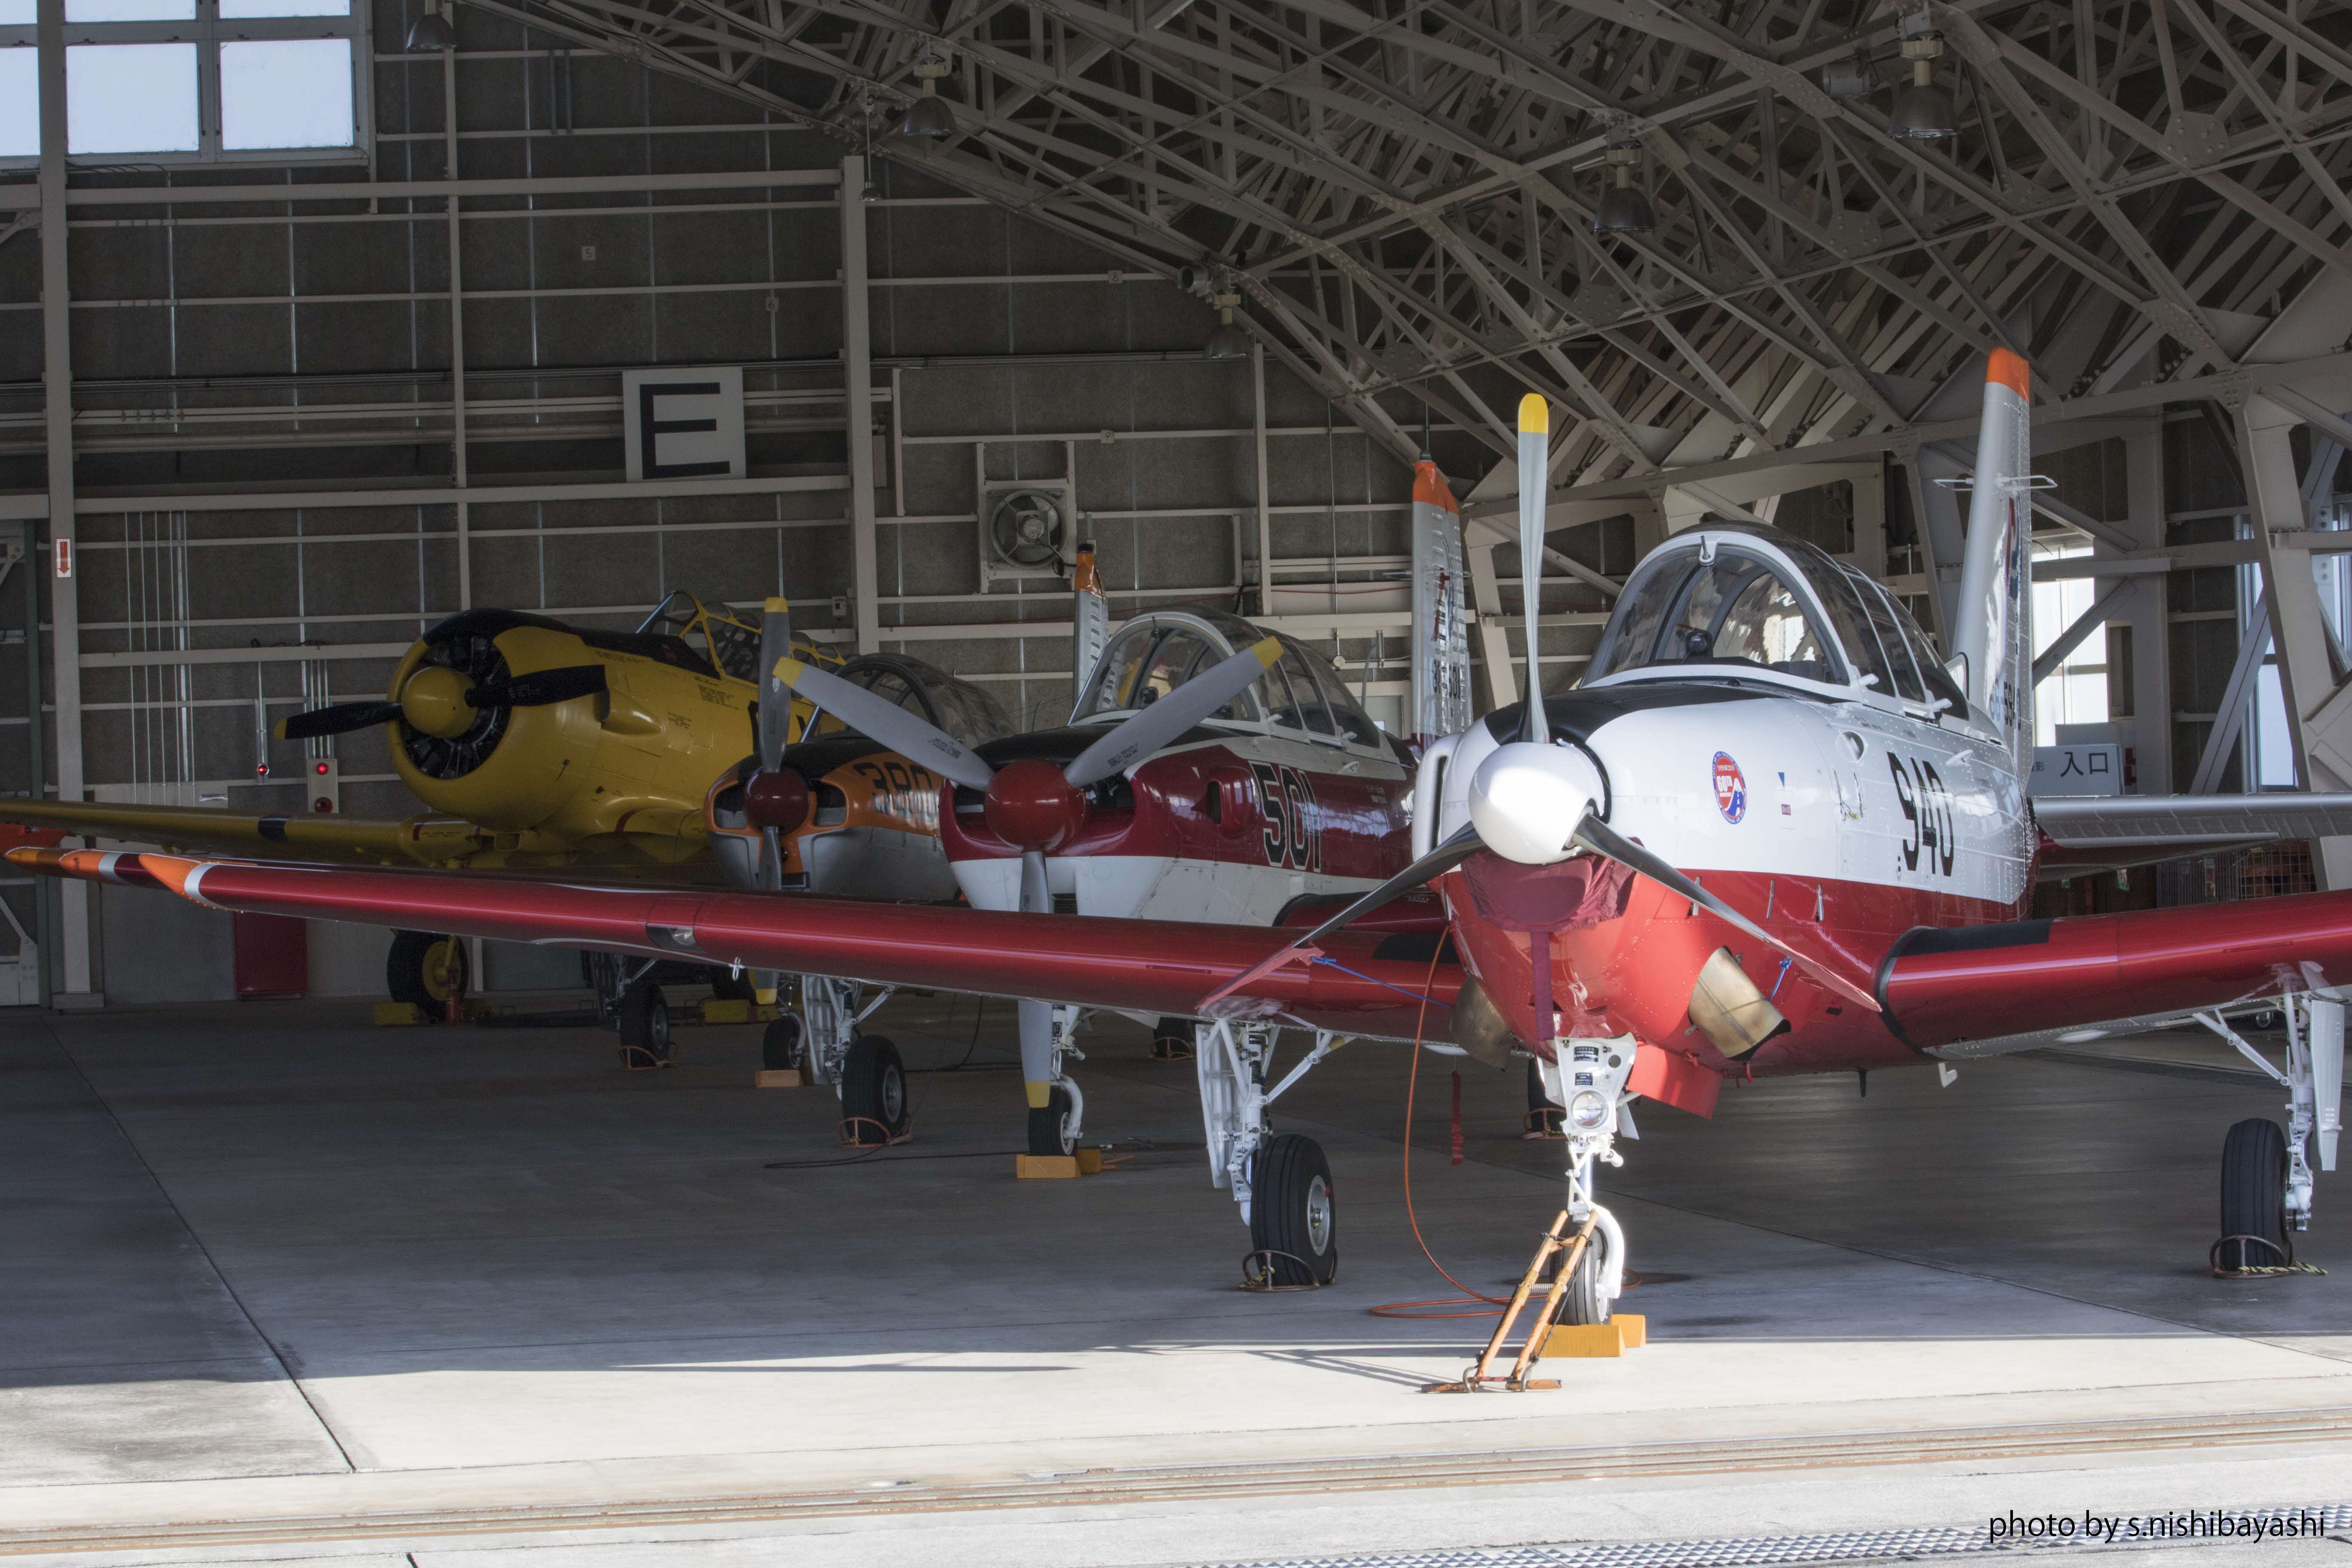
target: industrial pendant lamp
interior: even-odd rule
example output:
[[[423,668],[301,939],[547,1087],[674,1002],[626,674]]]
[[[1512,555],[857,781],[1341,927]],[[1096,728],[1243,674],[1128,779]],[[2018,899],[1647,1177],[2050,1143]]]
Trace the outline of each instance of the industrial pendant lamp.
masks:
[[[902,136],[939,141],[955,134],[957,122],[950,104],[937,95],[937,81],[951,70],[950,63],[927,51],[913,68],[913,73],[921,82],[921,94],[909,105],[898,132]]]
[[[1926,33],[1902,40],[1902,56],[1912,64],[1912,79],[1897,90],[1889,110],[1888,133],[1894,138],[1909,141],[1930,141],[1957,136],[1957,114],[1951,94],[1933,81],[1932,62],[1943,53],[1943,44],[1939,34]]]
[[[1613,180],[1596,207],[1591,226],[1594,235],[1638,235],[1651,232],[1655,223],[1650,201],[1633,184],[1633,174],[1641,162],[1641,153],[1633,145],[1622,143],[1608,148],[1605,158],[1613,174]]]
[[[437,0],[426,0],[425,8],[406,36],[405,47],[409,52],[436,52],[454,48],[456,45],[454,28]]]
[[[1241,297],[1228,282],[1209,302],[1219,310],[1220,323],[1211,333],[1203,345],[1203,358],[1213,361],[1231,361],[1249,358],[1251,341],[1248,333],[1234,321],[1234,311],[1241,304]]]

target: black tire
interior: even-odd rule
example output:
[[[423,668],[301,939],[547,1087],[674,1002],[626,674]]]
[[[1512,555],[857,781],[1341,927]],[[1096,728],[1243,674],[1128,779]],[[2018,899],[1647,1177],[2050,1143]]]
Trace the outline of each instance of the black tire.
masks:
[[[1601,1287],[1608,1264],[1606,1234],[1597,1226],[1561,1299],[1553,1321],[1570,1325],[1595,1325],[1609,1322],[1612,1305],[1601,1299]]]
[[[1057,1088],[1050,1090],[1048,1106],[1029,1110],[1028,1117],[1028,1151],[1032,1155],[1060,1156],[1072,1154],[1076,1148],[1075,1139],[1070,1133],[1068,1125],[1072,1103],[1066,1091]]]
[[[2221,1268],[2229,1268],[2279,1265],[2287,1261],[2284,1197],[2289,1157],[2284,1135],[2276,1121],[2257,1118],[2242,1121],[2228,1130],[2222,1160],[2220,1216],[2222,1237],[2247,1237],[2270,1245],[2225,1240],[2217,1255]]]
[[[785,1015],[769,1022],[763,1033],[761,1049],[763,1068],[769,1070],[796,1070],[806,1064],[805,1040],[802,1022],[796,1016]]]
[[[386,988],[393,1001],[410,1003],[436,1016],[446,1005],[453,989],[460,997],[467,992],[469,977],[467,947],[461,939],[425,931],[404,931],[395,932],[386,958]]]
[[[709,980],[713,999],[750,1003],[755,1001],[755,991],[749,974],[736,974],[725,970],[713,970]]]
[[[1195,1048],[1195,1039],[1192,1023],[1190,1019],[1172,1016],[1161,1016],[1153,1027],[1152,1059],[1172,1061],[1192,1059]]]
[[[1272,1138],[1256,1152],[1252,1194],[1251,1228],[1253,1247],[1276,1255],[1267,1260],[1273,1283],[1279,1286],[1324,1285],[1335,1279],[1338,1268],[1336,1199],[1328,1160],[1313,1139],[1287,1132]]]
[[[1545,1090],[1539,1063],[1531,1058],[1527,1061],[1526,1086],[1528,1113],[1525,1130],[1530,1133],[1557,1134],[1562,1131],[1563,1109],[1550,1100]]]
[[[632,1067],[667,1065],[671,1056],[670,1026],[664,995],[658,985],[642,984],[631,987],[623,996],[618,1012],[617,1027],[626,1063]]]
[[[891,1041],[880,1036],[861,1036],[852,1041],[842,1069],[841,1100],[845,1141],[854,1144],[875,1144],[903,1137],[911,1120],[908,1087],[901,1058]]]

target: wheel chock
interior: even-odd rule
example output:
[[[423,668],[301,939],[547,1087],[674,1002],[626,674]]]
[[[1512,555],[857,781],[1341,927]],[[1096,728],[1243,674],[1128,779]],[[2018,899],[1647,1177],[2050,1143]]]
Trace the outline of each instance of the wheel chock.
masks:
[[[414,1004],[405,1002],[378,1002],[373,1005],[373,1022],[377,1026],[408,1026],[424,1025],[426,1021],[422,1010]]]
[[[1597,1325],[1554,1324],[1544,1341],[1543,1355],[1553,1357],[1576,1358],[1615,1358],[1624,1351],[1642,1348],[1646,1344],[1646,1316],[1635,1314],[1612,1314],[1610,1322]]]
[[[754,1076],[754,1088],[761,1089],[806,1088],[814,1084],[814,1075],[807,1067],[793,1068],[774,1069],[757,1069]]]
[[[1044,1156],[1023,1153],[1016,1155],[1016,1179],[1066,1179],[1098,1173],[1103,1168],[1102,1150],[1087,1148],[1076,1151],[1074,1154]]]
[[[1612,1321],[1622,1329],[1624,1349],[1644,1348],[1646,1342],[1646,1316],[1643,1314],[1612,1314]]]

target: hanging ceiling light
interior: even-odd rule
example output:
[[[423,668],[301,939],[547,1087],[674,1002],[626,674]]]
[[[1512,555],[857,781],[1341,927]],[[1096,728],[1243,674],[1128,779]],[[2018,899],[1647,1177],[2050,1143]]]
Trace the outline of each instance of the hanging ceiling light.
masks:
[[[1933,82],[1932,62],[1944,52],[1940,34],[1926,33],[1902,40],[1902,56],[1912,63],[1912,79],[1897,90],[1889,110],[1888,133],[1898,140],[1927,141],[1953,137],[1958,133],[1956,109],[1950,93]]]
[[[951,70],[950,63],[927,50],[913,68],[913,73],[921,82],[921,94],[910,103],[898,134],[937,141],[956,134],[956,121],[951,105],[937,94],[937,81]]]
[[[1595,235],[1636,235],[1649,233],[1654,226],[1654,217],[1649,199],[1633,185],[1633,174],[1641,162],[1640,151],[1632,144],[1617,144],[1607,149],[1606,160],[1613,173],[1613,180],[1596,207],[1591,226]]]
[[[410,52],[434,52],[454,48],[456,42],[453,26],[436,0],[426,0],[425,7],[406,36],[405,47]]]
[[[1211,299],[1210,303],[1219,310],[1220,324],[1213,330],[1203,345],[1203,357],[1212,361],[1228,361],[1248,358],[1251,351],[1251,340],[1247,332],[1234,321],[1234,311],[1241,304],[1241,296],[1228,285]]]

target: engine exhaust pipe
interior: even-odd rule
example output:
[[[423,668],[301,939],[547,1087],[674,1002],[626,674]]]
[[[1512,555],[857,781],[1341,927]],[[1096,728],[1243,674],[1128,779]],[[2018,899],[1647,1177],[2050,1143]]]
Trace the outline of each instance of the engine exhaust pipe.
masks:
[[[1497,1008],[1475,977],[1465,977],[1456,998],[1451,1017],[1450,1038],[1474,1059],[1496,1068],[1508,1068],[1513,1051],[1521,1046]]]
[[[1727,1058],[1739,1060],[1790,1026],[1785,1017],[1749,977],[1727,948],[1717,948],[1698,973],[1687,1009],[1690,1021]]]

